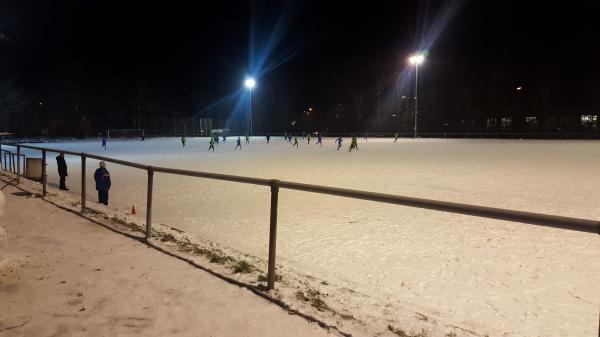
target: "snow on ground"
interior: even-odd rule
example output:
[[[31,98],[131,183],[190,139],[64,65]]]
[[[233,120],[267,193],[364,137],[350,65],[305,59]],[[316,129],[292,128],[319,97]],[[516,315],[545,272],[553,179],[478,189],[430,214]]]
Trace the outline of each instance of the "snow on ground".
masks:
[[[393,317],[394,308],[409,309],[482,335],[541,336],[596,336],[600,300],[600,261],[596,258],[600,247],[598,235],[472,217],[289,190],[280,190],[277,262],[291,269],[314,276],[365,295],[385,308],[388,316]],[[108,150],[101,149],[99,140],[59,143],[48,143],[43,146],[93,153],[154,165],[293,181],[585,218],[600,219],[597,203],[600,197],[600,142],[585,141],[479,140],[408,140],[372,139],[359,141],[359,151],[348,153],[349,138],[345,139],[343,150],[336,151],[333,139],[325,139],[323,147],[302,141],[299,150],[275,136],[267,146],[263,137],[256,137],[240,151],[234,151],[235,138],[231,137],[214,152],[207,152],[207,138],[190,138],[184,149],[177,138],[148,139],[144,141],[109,141]],[[154,222],[167,224],[240,251],[266,259],[268,243],[269,188],[162,174],[155,174]],[[139,219],[145,215],[146,174],[142,171],[108,163],[113,185],[109,202],[128,213],[135,204]],[[76,195],[80,187],[80,166],[78,157],[67,157],[70,175],[67,184]],[[87,159],[87,201],[96,200],[92,177],[97,161]],[[56,186],[58,180],[54,155],[49,155],[49,181]],[[353,310],[359,316],[380,315],[367,309],[357,305]]]
[[[121,337],[148,336],[249,336],[253,337],[306,336],[319,337],[336,336],[242,288],[225,282],[187,264],[121,235],[116,234],[87,220],[58,208],[37,198],[26,197],[24,193],[11,185],[4,190],[8,197],[7,212],[0,220],[10,234],[8,261],[4,264],[0,263],[0,337],[40,336],[117,336]]]

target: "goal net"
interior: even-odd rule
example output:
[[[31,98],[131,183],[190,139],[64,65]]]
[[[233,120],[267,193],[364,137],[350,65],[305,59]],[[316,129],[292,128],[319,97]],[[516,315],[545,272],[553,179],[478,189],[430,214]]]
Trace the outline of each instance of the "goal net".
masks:
[[[109,138],[140,138],[144,137],[144,129],[108,129],[106,133],[108,139]]]
[[[230,129],[212,129],[211,131],[211,135],[214,136],[223,136],[227,137],[230,136]]]

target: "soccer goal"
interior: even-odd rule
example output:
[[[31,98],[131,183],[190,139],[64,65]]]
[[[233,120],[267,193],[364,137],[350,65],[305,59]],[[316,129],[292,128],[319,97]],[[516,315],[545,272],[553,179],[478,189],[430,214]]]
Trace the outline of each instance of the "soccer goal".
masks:
[[[222,136],[226,137],[230,136],[230,129],[212,129],[211,132],[211,136]]]
[[[144,130],[145,129],[107,129],[106,134],[107,138],[140,138],[145,137]]]

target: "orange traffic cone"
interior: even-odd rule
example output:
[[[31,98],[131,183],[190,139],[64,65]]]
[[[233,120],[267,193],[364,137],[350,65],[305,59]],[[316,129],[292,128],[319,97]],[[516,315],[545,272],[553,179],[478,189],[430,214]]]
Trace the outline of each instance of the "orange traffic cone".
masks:
[[[132,207],[131,213],[134,215],[136,215],[136,212],[134,204]]]

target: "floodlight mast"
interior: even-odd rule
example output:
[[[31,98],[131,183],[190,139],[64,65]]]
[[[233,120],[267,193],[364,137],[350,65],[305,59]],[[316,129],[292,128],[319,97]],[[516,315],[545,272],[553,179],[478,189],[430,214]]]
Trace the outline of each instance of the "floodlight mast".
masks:
[[[252,105],[252,90],[255,86],[256,85],[256,81],[252,77],[248,77],[244,82],[245,87],[250,91],[249,95],[249,105],[250,125],[250,136],[253,136],[253,126]]]
[[[418,106],[418,68],[420,64],[424,62],[424,58],[425,58],[423,54],[415,54],[409,58],[409,63],[415,66],[415,101],[414,124],[414,137],[416,140],[417,136],[417,128]]]

